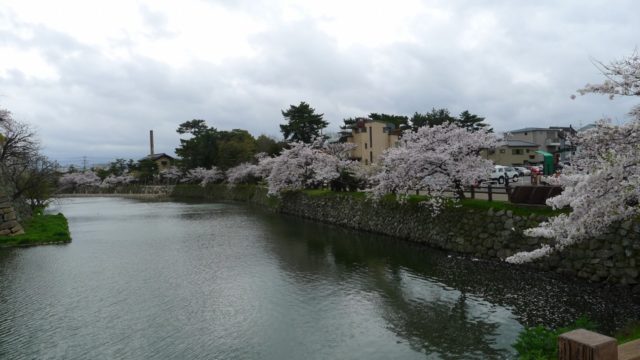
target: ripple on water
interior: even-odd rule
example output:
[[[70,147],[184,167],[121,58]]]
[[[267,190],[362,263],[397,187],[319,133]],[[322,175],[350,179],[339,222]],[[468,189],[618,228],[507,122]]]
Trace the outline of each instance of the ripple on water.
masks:
[[[606,302],[601,291],[589,291],[589,296],[580,296],[583,288],[489,263],[474,262],[369,234],[364,234],[231,204],[192,204],[176,202],[150,202],[112,198],[66,199],[57,205],[69,220],[74,242],[66,246],[0,250],[0,358],[15,359],[52,358],[69,359],[134,358],[220,358],[265,359],[392,358],[396,359],[443,358],[502,359],[514,355],[510,345],[524,323],[538,320],[551,324],[583,312],[613,314],[617,319],[640,313],[621,296]]]

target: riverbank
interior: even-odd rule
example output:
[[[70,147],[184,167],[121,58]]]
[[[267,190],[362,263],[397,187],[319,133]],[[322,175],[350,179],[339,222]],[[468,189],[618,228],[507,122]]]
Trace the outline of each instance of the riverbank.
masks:
[[[9,236],[0,236],[0,247],[11,247],[30,246],[67,243],[71,242],[71,236],[69,230],[67,219],[61,214],[55,215],[36,215],[23,222],[24,233],[19,235]]]
[[[269,197],[265,188],[245,185],[231,188],[223,184],[211,184],[205,187],[193,185],[178,185],[170,196],[177,198],[204,199],[214,201],[241,201],[265,206],[274,211],[359,230],[386,235],[473,257],[500,261],[509,256],[521,251],[530,251],[539,247],[548,240],[523,235],[523,230],[536,226],[553,214],[549,209],[520,207],[506,203],[469,201],[457,207],[447,207],[435,217],[430,210],[414,201],[400,203],[390,198],[379,201],[369,199],[361,193],[337,193],[326,191],[314,191],[285,193],[279,198]],[[639,274],[640,254],[640,223],[629,221],[612,226],[604,235],[574,245],[527,265],[545,271],[553,271],[569,278],[576,277],[590,282],[629,286],[640,296]]]

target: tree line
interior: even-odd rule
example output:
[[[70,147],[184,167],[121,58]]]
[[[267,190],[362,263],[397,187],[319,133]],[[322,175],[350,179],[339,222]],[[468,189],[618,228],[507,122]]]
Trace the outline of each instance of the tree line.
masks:
[[[296,105],[291,105],[288,109],[280,111],[286,123],[279,125],[284,141],[278,141],[265,135],[254,138],[247,130],[235,129],[228,131],[219,130],[206,124],[205,120],[199,119],[190,120],[180,124],[177,130],[178,134],[189,136],[180,140],[180,145],[174,152],[181,158],[180,167],[186,170],[198,167],[209,168],[213,166],[225,170],[251,160],[256,154],[263,153],[272,156],[278,154],[293,142],[311,143],[317,138],[327,136],[323,132],[329,124],[324,118],[324,114],[318,112],[307,103],[303,101]],[[443,108],[434,110],[423,114],[416,112],[410,119],[408,116],[372,113],[367,116],[368,119],[390,123],[400,129],[416,131],[421,127],[426,126],[430,127],[447,124],[452,124],[470,131],[476,131],[483,129],[489,132],[493,131],[486,122],[484,118],[465,110],[457,117],[450,114],[449,110]],[[355,125],[358,118],[345,118],[341,130],[351,130]]]

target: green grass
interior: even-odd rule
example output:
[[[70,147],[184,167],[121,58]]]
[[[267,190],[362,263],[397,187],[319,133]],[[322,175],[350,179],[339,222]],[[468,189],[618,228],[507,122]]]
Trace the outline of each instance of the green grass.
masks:
[[[460,203],[464,208],[485,209],[493,208],[495,210],[499,210],[512,211],[514,215],[527,216],[532,214],[548,216],[554,216],[567,211],[561,210],[554,210],[550,207],[546,206],[536,206],[516,205],[508,202],[498,201],[494,201],[490,202],[486,200],[476,199],[463,199]]]
[[[502,201],[490,201],[479,199],[465,199],[457,203],[464,208],[473,209],[488,210],[492,208],[496,211],[504,210],[513,212],[513,214],[520,216],[528,216],[532,214],[551,217],[567,211],[563,210],[554,210],[547,206],[536,206],[518,205]],[[303,193],[311,197],[334,196],[339,195],[356,197],[357,198],[366,198],[365,192],[334,192],[328,189],[313,189],[311,190],[303,190]],[[429,196],[423,195],[409,195],[405,197],[406,203],[414,205],[427,200]],[[396,202],[397,198],[391,194],[387,194],[379,199],[384,202]]]
[[[620,344],[635,340],[640,339],[640,321],[636,321],[627,325],[616,333],[614,337],[618,340],[618,344]]]
[[[66,218],[61,214],[55,215],[35,215],[30,219],[26,221],[22,224],[25,230],[25,234],[13,236],[0,236],[0,247],[18,246],[35,245],[49,243],[66,243],[71,241],[71,238]]]

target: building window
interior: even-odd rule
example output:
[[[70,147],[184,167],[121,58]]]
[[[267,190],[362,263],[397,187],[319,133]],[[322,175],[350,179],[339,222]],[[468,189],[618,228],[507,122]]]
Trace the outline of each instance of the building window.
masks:
[[[529,134],[526,132],[524,132],[525,137],[527,135]]]
[[[526,149],[526,153],[530,153],[530,149]]]
[[[515,155],[522,155],[523,153],[523,149],[512,149],[512,154]]]
[[[372,151],[370,151],[370,162],[373,163],[373,158]]]
[[[161,165],[163,166],[167,166],[168,165],[167,161],[161,161]]]
[[[491,155],[495,154],[495,149],[489,149],[488,152],[489,155]]]
[[[365,165],[368,165],[368,159],[365,159]]]
[[[535,155],[529,155],[529,159],[535,159]]]
[[[373,128],[369,127],[369,145],[370,143],[372,147],[373,146],[372,139],[372,129]]]
[[[366,142],[364,144],[364,148],[367,149],[368,147],[366,146],[368,146]]]

